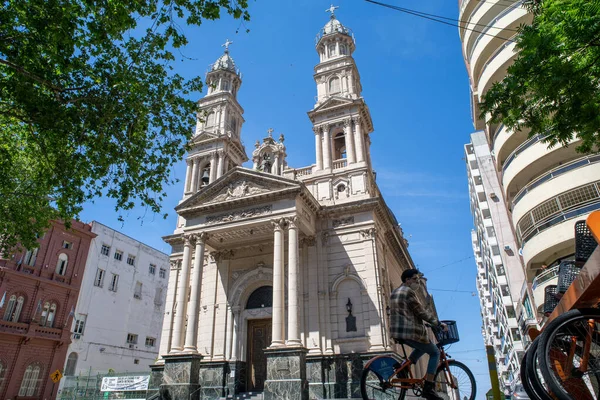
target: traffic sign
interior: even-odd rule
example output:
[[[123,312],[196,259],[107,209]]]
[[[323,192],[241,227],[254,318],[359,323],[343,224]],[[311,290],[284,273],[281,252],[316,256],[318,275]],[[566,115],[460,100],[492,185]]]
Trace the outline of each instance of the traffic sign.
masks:
[[[57,370],[50,375],[51,380],[55,383],[58,383],[63,376],[63,375],[60,370]]]

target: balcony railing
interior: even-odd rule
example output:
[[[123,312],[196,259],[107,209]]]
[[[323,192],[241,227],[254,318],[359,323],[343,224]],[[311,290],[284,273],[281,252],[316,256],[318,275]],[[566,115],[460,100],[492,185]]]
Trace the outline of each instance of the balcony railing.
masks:
[[[588,156],[557,167],[532,181],[522,188],[513,199],[512,204],[513,207],[531,190],[545,182],[570,171],[590,164],[600,162],[600,155],[596,155],[592,156]]]
[[[518,7],[523,3],[523,0],[515,2],[512,6],[508,7],[498,14],[498,16],[488,23],[484,29],[480,32],[470,51],[468,59],[471,60],[472,56],[477,45],[482,38],[487,35],[488,32],[496,23],[498,21],[505,16]]]
[[[341,159],[333,161],[333,169],[339,169],[343,168],[347,166],[347,159]]]
[[[508,167],[514,160],[518,155],[534,144],[546,137],[542,135],[536,135],[526,141],[516,148],[507,158],[504,163],[502,167],[502,172],[504,173]]]
[[[559,265],[556,265],[556,266],[545,270],[545,271],[541,273],[533,279],[532,286],[532,290],[535,290],[537,286],[546,282],[552,279],[557,276],[558,276]]]

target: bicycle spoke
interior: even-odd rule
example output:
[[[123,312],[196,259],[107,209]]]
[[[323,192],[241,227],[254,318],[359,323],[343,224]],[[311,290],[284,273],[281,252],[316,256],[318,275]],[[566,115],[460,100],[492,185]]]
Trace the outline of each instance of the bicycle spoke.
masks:
[[[471,400],[475,399],[476,391],[475,380],[470,370],[465,365],[453,360],[449,362],[449,369],[451,376],[450,380],[448,379],[446,370],[443,368],[439,368],[435,378],[436,382],[435,388],[438,395],[443,398],[449,400],[461,400],[466,399]]]
[[[379,378],[373,371],[367,370],[366,376],[363,376],[362,381],[362,385],[366,395],[369,400],[395,400],[399,399],[402,392],[401,388],[392,387],[388,382],[384,381],[382,382]]]

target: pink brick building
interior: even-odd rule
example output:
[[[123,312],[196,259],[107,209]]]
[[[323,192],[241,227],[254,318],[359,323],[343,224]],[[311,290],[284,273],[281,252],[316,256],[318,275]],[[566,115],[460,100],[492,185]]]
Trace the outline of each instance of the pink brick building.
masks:
[[[40,240],[40,248],[14,254],[8,259],[0,259],[0,399],[55,399],[58,384],[54,386],[49,374],[55,371],[63,369],[68,346],[71,341],[70,329],[73,316],[71,312],[75,307],[91,241],[95,235],[91,231],[91,226],[74,220],[69,230],[60,222],[55,222]]]

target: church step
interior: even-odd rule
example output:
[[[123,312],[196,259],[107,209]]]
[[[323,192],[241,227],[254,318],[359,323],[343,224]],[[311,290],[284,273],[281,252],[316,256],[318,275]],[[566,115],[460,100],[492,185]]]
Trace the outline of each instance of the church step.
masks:
[[[221,400],[263,400],[263,396],[262,392],[244,392],[246,393],[241,393],[234,395],[229,395],[226,397],[221,398]]]

